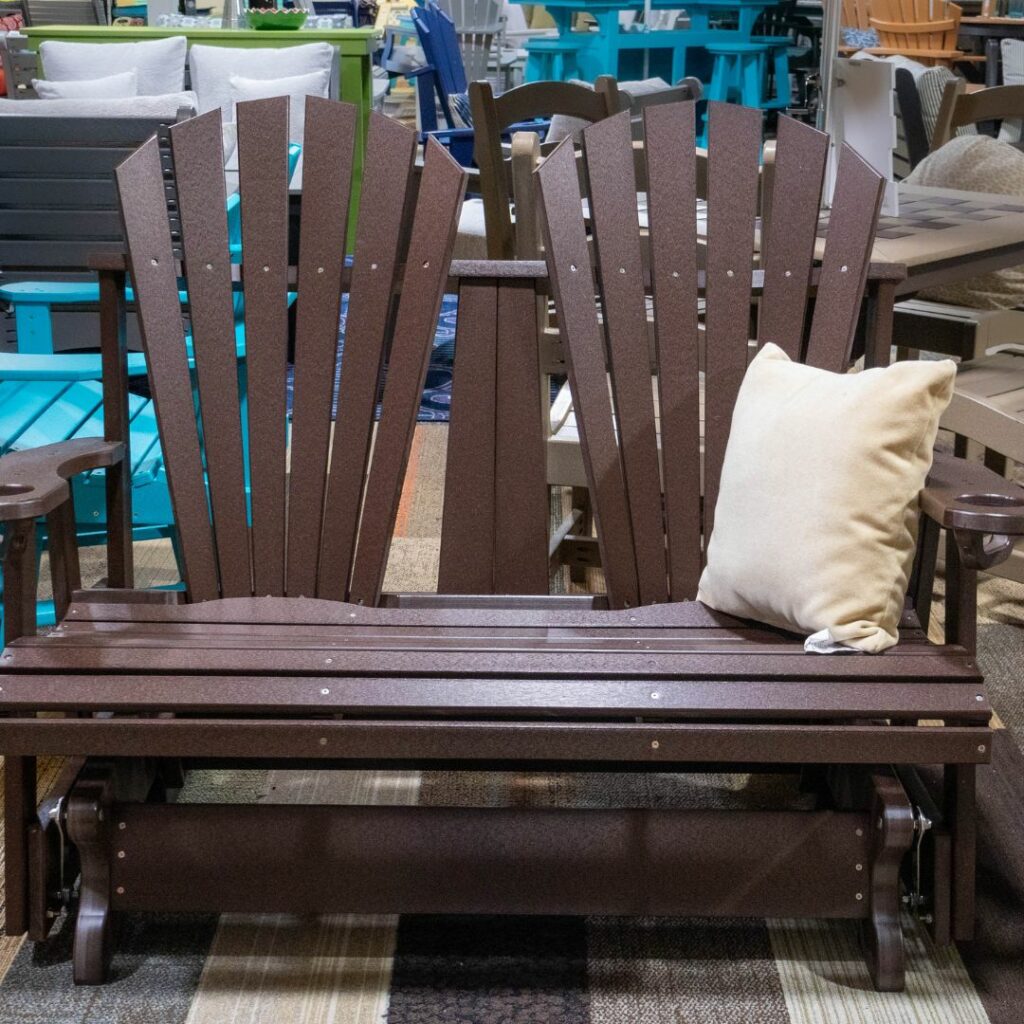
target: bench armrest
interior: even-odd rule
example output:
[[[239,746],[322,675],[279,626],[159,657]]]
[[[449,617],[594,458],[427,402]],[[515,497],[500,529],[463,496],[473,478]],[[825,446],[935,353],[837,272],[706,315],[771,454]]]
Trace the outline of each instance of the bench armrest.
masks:
[[[921,495],[922,511],[942,527],[953,530],[964,563],[973,568],[986,569],[1007,559],[1015,544],[1024,534],[1024,488],[1000,476],[982,465],[936,452],[931,470]]]
[[[10,522],[34,518],[48,514],[66,501],[70,494],[68,479],[79,473],[116,465],[124,458],[124,445],[120,442],[110,442],[97,438],[79,438],[7,454],[0,458],[0,522]]]

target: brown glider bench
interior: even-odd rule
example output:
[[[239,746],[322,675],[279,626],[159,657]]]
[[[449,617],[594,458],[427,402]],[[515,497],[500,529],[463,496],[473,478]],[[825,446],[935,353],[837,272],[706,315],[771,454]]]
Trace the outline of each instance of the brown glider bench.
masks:
[[[944,942],[973,932],[975,765],[989,761],[989,705],[974,655],[974,568],[1000,556],[1024,528],[1024,497],[981,467],[940,461],[922,500],[928,522],[899,645],[880,656],[807,656],[799,638],[712,612],[694,601],[702,530],[697,388],[697,294],[706,298],[708,411],[703,462],[705,507],[713,503],[731,404],[748,355],[751,300],[760,305],[757,331],[818,366],[847,366],[882,184],[852,153],[844,153],[824,263],[811,266],[827,138],[796,122],[780,121],[775,212],[757,273],[752,268],[760,112],[712,105],[708,256],[698,266],[693,105],[659,106],[646,111],[653,280],[641,276],[628,112],[584,133],[598,261],[592,272],[572,150],[556,151],[541,169],[554,294],[563,323],[608,588],[603,596],[548,596],[548,515],[535,299],[550,290],[543,262],[449,263],[464,186],[462,171],[432,142],[419,180],[412,177],[415,133],[375,113],[370,124],[357,236],[353,266],[343,264],[356,111],[345,105],[309,98],[299,261],[288,267],[287,100],[238,104],[249,401],[239,406],[217,112],[172,127],[182,253],[172,243],[157,142],[147,142],[118,169],[126,235],[188,586],[184,595],[134,592],[122,514],[112,516],[110,587],[81,592],[66,478],[126,458],[117,436],[50,446],[0,459],[7,636],[0,675],[0,750],[5,756],[7,931],[43,939],[63,903],[76,907],[74,979],[104,981],[111,955],[111,916],[119,911],[764,915],[848,918],[864,922],[874,984],[885,990],[903,986],[900,870],[914,847],[907,898]],[[247,764],[329,769],[364,766],[507,771],[802,772],[814,809],[740,810],[227,805],[175,803],[184,769]],[[437,595],[386,595],[382,584],[439,305],[446,288],[460,295]],[[912,606],[929,588],[939,526],[949,531],[947,644],[929,644]],[[51,524],[59,625],[37,635],[32,534],[41,515]],[[654,433],[643,297],[653,290],[665,479],[650,458]],[[287,292],[292,277],[298,292],[291,450],[286,425]],[[38,756],[68,757],[64,782],[40,805],[34,770]],[[340,293],[350,294],[336,421],[331,418]],[[188,372],[177,276],[186,276],[197,367]],[[919,785],[915,765],[942,765],[947,786],[936,798]],[[611,382],[620,416],[617,430],[595,399]],[[114,373],[107,377],[108,425],[125,402]],[[602,299],[609,349],[593,327],[595,294]],[[107,330],[107,359],[124,361],[123,336]],[[123,476],[111,475],[111,499],[124,511]]]

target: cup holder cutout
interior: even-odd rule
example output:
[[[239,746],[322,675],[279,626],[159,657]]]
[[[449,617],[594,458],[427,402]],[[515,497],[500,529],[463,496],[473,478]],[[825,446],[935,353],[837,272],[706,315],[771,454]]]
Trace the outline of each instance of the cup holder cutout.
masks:
[[[34,488],[30,485],[4,484],[0,484],[0,497],[20,495],[30,493]]]
[[[1019,498],[1002,494],[970,493],[958,496],[957,502],[976,507],[993,508],[1024,508],[1024,494]]]

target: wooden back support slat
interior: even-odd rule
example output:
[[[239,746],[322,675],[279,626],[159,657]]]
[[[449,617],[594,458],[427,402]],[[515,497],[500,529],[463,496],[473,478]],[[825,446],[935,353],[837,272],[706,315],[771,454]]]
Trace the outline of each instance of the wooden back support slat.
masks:
[[[237,364],[223,161],[218,145],[222,137],[220,110],[175,125],[171,132],[186,271],[206,461],[222,596],[250,596],[252,589]]]
[[[700,544],[700,440],[698,287],[696,207],[695,106],[692,102],[650,107],[643,113],[648,160],[648,212],[657,355],[664,496],[670,594],[673,601],[695,597],[701,567]]]
[[[350,593],[351,600],[373,605],[379,597],[408,457],[458,223],[458,215],[467,176],[435,140],[428,141],[387,372],[381,418],[376,435],[355,556]]]
[[[585,128],[583,135],[590,187],[590,205],[600,275],[606,337],[613,384],[613,399],[628,497],[641,603],[648,604],[666,601],[668,594],[662,515],[660,475],[652,384],[649,364],[642,253],[640,243],[632,152],[630,116],[626,111]]]
[[[498,314],[495,419],[495,521],[494,592],[503,594],[520,593],[529,594],[548,593],[548,574],[547,544],[549,507],[546,467],[546,447],[542,416],[548,415],[549,395],[542,396],[536,298],[532,281],[501,281],[498,290]],[[464,380],[454,385],[475,388],[476,382]]]
[[[370,117],[363,176],[367,182],[387,183],[387,187],[366,188],[361,193],[356,245],[351,282],[337,407],[344,411],[335,424],[319,574],[318,596],[340,600],[347,597],[370,449],[382,360],[393,301],[392,294],[400,261],[405,208],[416,147],[416,132],[374,111]]]
[[[548,397],[542,394],[535,292],[532,280],[469,279],[461,285],[446,473],[438,590],[444,593],[546,593],[548,588],[547,540],[549,511],[543,417],[547,413]]]
[[[286,483],[286,375],[288,328],[287,298],[288,282],[288,175],[287,171],[288,99],[282,97],[237,104],[237,124],[241,205],[247,377],[254,592],[258,596],[281,596],[285,593]]]
[[[704,492],[704,535],[710,536],[720,475],[729,433],[734,402],[747,365],[750,332],[751,280],[758,187],[758,168],[761,143],[761,113],[756,110],[727,104],[709,103],[707,260],[705,334],[706,350]]]
[[[214,541],[209,515],[202,457],[193,401],[171,236],[165,212],[164,178],[157,139],[152,138],[117,168],[116,176],[131,259],[131,273],[139,308],[153,396],[162,440],[172,502],[178,527],[181,556],[190,599],[198,601],[214,599],[220,594]]]
[[[819,215],[819,204],[829,144],[827,134],[789,118],[779,118],[772,190],[772,215],[762,245],[763,288],[758,321],[758,343],[774,342],[792,358],[799,361],[805,332],[805,317]]]
[[[288,503],[287,594],[294,596],[315,596],[325,496],[332,407],[338,346],[338,331],[351,181],[358,114],[354,106],[316,97],[306,97],[306,123],[309,127],[304,139],[303,210],[297,282],[300,299],[297,305],[291,453]]]
[[[496,433],[495,396],[496,382],[498,287],[495,279],[470,280],[461,285],[453,371],[454,386],[450,410],[438,580],[438,592],[458,594],[492,594],[494,585]]]
[[[812,325],[804,361],[810,365],[838,372],[845,370],[848,364],[867,277],[877,220],[884,191],[884,180],[853,150],[844,144],[840,158]]]
[[[616,608],[638,603],[637,567],[632,537],[632,528],[607,381],[605,347],[594,301],[595,282],[581,205],[580,188],[572,142],[567,139],[546,159],[537,172],[543,211],[543,227],[549,272],[564,347],[586,474],[598,521],[598,539],[610,603]]]

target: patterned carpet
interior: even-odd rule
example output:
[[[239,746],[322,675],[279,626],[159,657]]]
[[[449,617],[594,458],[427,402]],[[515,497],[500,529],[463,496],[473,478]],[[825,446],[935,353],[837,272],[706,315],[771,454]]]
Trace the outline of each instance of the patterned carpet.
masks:
[[[1021,1024],[1024,1010],[1024,695],[1019,682],[1024,658],[1024,588],[991,579],[981,589],[980,655],[1002,723],[994,744],[992,766],[980,772],[979,935],[959,950],[933,948],[923,929],[906,918],[908,957],[907,991],[882,995],[871,989],[856,927],[850,923],[746,920],[376,917],[336,915],[310,919],[279,916],[125,917],[118,925],[114,982],[100,988],[75,990],[70,983],[70,921],[60,921],[52,939],[39,946],[0,940],[0,1024],[424,1024],[845,1024]],[[249,771],[193,773],[183,799],[308,803],[532,805],[673,805],[758,806],[795,798],[794,780],[741,776],[611,776],[365,771],[322,773]],[[446,426],[426,423],[417,429],[386,585],[390,589],[430,589],[436,576]],[[141,583],[170,582],[175,571],[165,544],[140,545]]]

